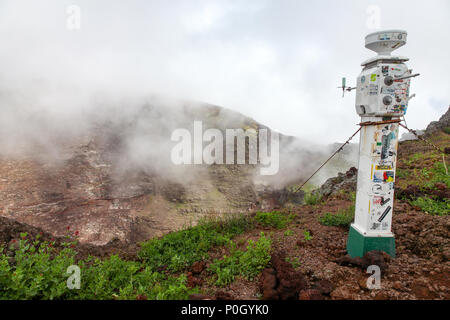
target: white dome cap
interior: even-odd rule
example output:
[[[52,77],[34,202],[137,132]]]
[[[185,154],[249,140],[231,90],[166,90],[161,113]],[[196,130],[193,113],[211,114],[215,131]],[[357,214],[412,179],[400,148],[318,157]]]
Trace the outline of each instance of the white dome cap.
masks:
[[[365,47],[375,52],[379,55],[385,55],[390,56],[391,52],[406,44],[407,32],[403,30],[386,30],[375,32],[370,34],[365,37]]]

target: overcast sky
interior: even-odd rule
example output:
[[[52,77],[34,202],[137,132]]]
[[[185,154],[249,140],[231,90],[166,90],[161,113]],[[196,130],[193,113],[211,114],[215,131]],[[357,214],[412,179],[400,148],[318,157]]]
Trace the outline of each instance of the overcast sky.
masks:
[[[411,92],[418,95],[410,101],[407,117],[409,127],[424,128],[431,120],[437,120],[447,109],[450,102],[449,58],[450,6],[449,0],[410,1],[360,1],[299,1],[265,0],[217,1],[213,0],[165,1],[76,1],[36,1],[0,0],[0,90],[28,92],[41,101],[51,101],[51,96],[59,90],[73,92],[67,99],[76,99],[79,91],[95,93],[99,89],[115,95],[122,93],[156,93],[178,98],[207,102],[236,110],[278,131],[323,143],[345,140],[353,133],[359,120],[354,108],[354,91],[342,99],[338,88],[342,77],[346,75],[348,84],[353,85],[361,69],[360,63],[376,54],[364,48],[364,36],[378,29],[407,29],[409,43],[395,52],[410,58],[408,66],[422,75],[412,80]],[[67,25],[73,22],[74,11],[67,11],[70,5],[76,5],[81,11],[80,29],[71,30]],[[60,103],[59,108],[70,108],[71,103]]]

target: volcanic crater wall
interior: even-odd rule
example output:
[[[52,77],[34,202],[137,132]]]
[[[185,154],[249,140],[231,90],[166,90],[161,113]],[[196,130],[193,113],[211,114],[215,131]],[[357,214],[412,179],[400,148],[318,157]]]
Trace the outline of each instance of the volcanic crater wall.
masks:
[[[194,120],[203,122],[204,128],[217,128],[222,131],[228,128],[266,128],[253,120],[235,112],[217,106],[184,103],[174,107],[148,103],[137,107],[123,106],[95,115],[87,115],[83,127],[89,129],[78,132],[62,133],[50,143],[39,144],[30,136],[22,138],[14,153],[0,152],[0,215],[24,223],[38,227],[57,236],[65,235],[69,231],[78,233],[80,241],[100,245],[105,244],[115,238],[127,242],[137,242],[175,230],[206,216],[223,215],[260,209],[270,210],[286,201],[284,187],[302,180],[315,167],[310,158],[318,159],[325,157],[328,150],[306,145],[299,139],[280,135],[280,172],[273,176],[259,176],[258,165],[173,165],[170,160],[170,151],[174,144],[170,139],[171,132],[177,128],[190,128]]]

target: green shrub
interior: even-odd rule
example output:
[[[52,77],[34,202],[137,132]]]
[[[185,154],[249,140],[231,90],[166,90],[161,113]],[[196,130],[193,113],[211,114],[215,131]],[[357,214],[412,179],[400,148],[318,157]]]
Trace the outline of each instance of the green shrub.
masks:
[[[136,299],[138,295],[153,299],[187,299],[190,294],[199,290],[187,288],[185,274],[178,277],[157,273],[144,266],[141,262],[131,261],[126,261],[114,255],[104,260],[89,258],[75,263],[74,258],[76,252],[68,247],[57,252],[53,247],[53,243],[41,242],[36,241],[32,243],[27,240],[23,239],[18,242],[18,248],[14,249],[14,255],[12,260],[7,256],[3,248],[0,252],[0,299],[116,299]],[[72,265],[80,266],[81,276],[80,289],[68,289],[67,284],[68,275],[67,268]]]
[[[287,215],[278,211],[274,211],[272,212],[257,212],[255,218],[257,222],[266,227],[273,227],[279,229],[285,228],[293,219],[296,216],[292,214]]]
[[[445,201],[440,201],[429,198],[421,197],[418,198],[410,202],[411,205],[419,207],[421,210],[429,214],[434,215],[445,216],[450,214],[450,200],[446,199]]]
[[[434,187],[435,184],[439,182],[444,183],[445,183],[448,188],[450,188],[450,177],[446,172],[443,162],[439,161],[439,162],[434,163],[434,165],[432,169],[431,168],[432,177],[429,183],[428,187]]]
[[[155,271],[162,267],[174,272],[183,270],[196,261],[202,260],[208,258],[208,252],[213,246],[226,245],[235,235],[243,233],[246,230],[252,227],[252,221],[247,217],[241,216],[222,221],[205,221],[200,223],[196,226],[191,228],[168,234],[161,238],[150,240],[141,244],[141,249],[138,255],[151,269]]]
[[[113,255],[104,260],[97,259],[88,262],[92,264],[88,267],[85,263],[81,263],[82,275],[82,283],[79,295],[79,299],[107,299],[120,298],[124,299],[130,295],[133,288],[133,281],[138,272],[141,267],[139,262],[123,260],[115,255]]]
[[[348,208],[339,210],[337,213],[332,213],[328,212],[318,218],[319,223],[326,226],[331,226],[348,227],[353,222],[354,218],[355,211],[356,195],[355,191],[349,194],[349,199],[353,202]]]
[[[353,222],[354,218],[354,212],[355,208],[353,204],[350,208],[344,210],[340,210],[336,213],[326,213],[318,218],[319,222],[323,225],[327,226],[331,226],[348,227]]]
[[[139,296],[144,296],[148,299],[156,300],[172,300],[187,299],[190,294],[199,291],[196,289],[191,289],[186,286],[187,280],[184,274],[177,277],[152,271],[149,267],[144,267],[141,263],[132,261],[125,261],[116,256],[112,256],[105,260],[96,259],[93,266],[87,268],[82,274],[82,284],[77,296],[74,298],[81,299],[135,299]]]
[[[305,194],[304,200],[305,204],[310,205],[316,205],[321,203],[322,199],[322,197],[317,193],[315,193],[309,192]]]
[[[304,230],[303,234],[304,236],[304,241],[308,241],[312,240],[312,237],[309,231],[308,230]]]
[[[269,263],[271,258],[271,239],[265,236],[262,232],[257,242],[250,240],[246,251],[237,250],[234,243],[230,243],[231,249],[230,247],[231,252],[229,256],[224,256],[223,259],[217,259],[210,265],[208,270],[216,275],[217,279],[215,283],[220,286],[228,285],[234,281],[236,276],[241,276],[251,280],[257,276]]]
[[[426,192],[429,188],[434,188],[436,183],[445,183],[450,189],[450,176],[446,172],[444,165],[441,160],[434,163],[433,167],[429,168],[424,168],[420,169],[414,168],[408,176],[408,178],[411,182],[409,183],[417,184],[420,188],[422,190]]]
[[[7,253],[5,248],[0,248],[0,299],[135,299],[139,297],[150,299],[187,299],[190,294],[199,292],[197,288],[188,288],[186,274],[176,276],[168,272],[162,273],[160,267],[166,266],[168,271],[179,272],[190,264],[207,256],[207,252],[212,246],[232,243],[231,239],[236,235],[242,233],[253,226],[254,221],[248,217],[240,216],[227,219],[223,221],[204,221],[195,227],[166,235],[162,238],[145,242],[139,254],[141,261],[126,261],[115,255],[102,259],[90,257],[75,262],[76,251],[70,248],[73,243],[64,243],[62,249],[54,249],[55,243],[26,240],[26,233]],[[262,269],[261,265],[266,265],[270,259],[270,239],[263,236],[255,243],[250,241],[246,251],[241,254],[237,253],[239,265],[237,273],[230,264],[223,270],[217,270],[223,282],[229,282],[238,273],[249,278]],[[72,264],[80,267],[81,284],[80,289],[67,289],[67,280],[70,275],[66,271]]]
[[[25,233],[17,243],[17,247],[14,251],[13,259],[9,259],[2,248],[0,262],[0,299],[53,299],[62,298],[67,295],[66,280],[68,276],[65,272],[69,266],[74,264],[74,257],[76,252],[68,248],[64,248],[57,253],[53,247],[54,243],[42,242],[37,241],[31,242],[25,239],[26,235]]]
[[[406,160],[403,161],[408,165],[408,166],[419,160],[424,159],[426,155],[422,153],[416,153],[412,155]]]
[[[410,175],[410,172],[408,170],[400,168],[397,168],[395,175],[396,175],[396,178],[400,178],[405,179]]]

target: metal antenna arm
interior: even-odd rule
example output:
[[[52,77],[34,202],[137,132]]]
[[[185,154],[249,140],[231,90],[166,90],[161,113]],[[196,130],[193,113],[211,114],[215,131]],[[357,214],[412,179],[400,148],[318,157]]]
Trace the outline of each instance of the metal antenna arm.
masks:
[[[394,78],[394,80],[401,80],[415,77],[420,75],[420,73],[416,73],[416,74],[409,75],[407,76],[403,76],[399,78]]]

